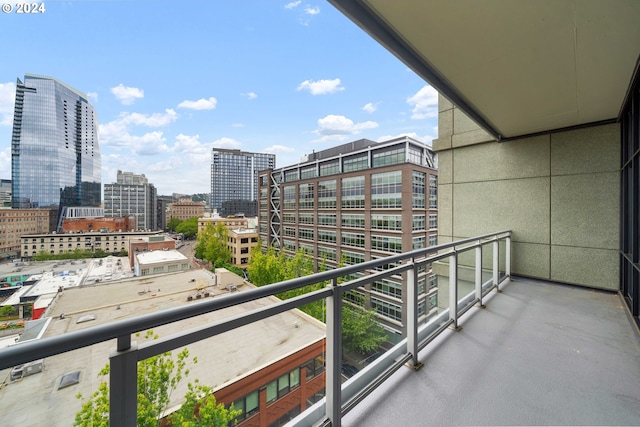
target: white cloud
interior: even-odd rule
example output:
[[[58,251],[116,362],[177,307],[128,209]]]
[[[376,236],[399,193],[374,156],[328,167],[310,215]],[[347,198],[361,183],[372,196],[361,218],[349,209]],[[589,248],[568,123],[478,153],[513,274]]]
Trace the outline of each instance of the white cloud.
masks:
[[[0,171],[4,171],[0,173],[0,178],[7,179],[11,179],[11,148],[12,147],[8,146],[0,152]]]
[[[242,123],[235,123],[231,125],[233,126],[231,127],[238,128],[243,128],[245,125]]]
[[[14,83],[8,82],[10,83],[0,83],[0,126],[12,126],[13,122],[13,117],[15,97],[15,90],[16,88]]]
[[[308,5],[305,8],[305,13],[309,15],[316,15],[320,13],[320,8],[316,6],[317,7],[312,7]]]
[[[90,100],[94,103],[97,103],[98,101],[98,93],[96,92],[88,92],[87,95]]]
[[[103,124],[99,124],[99,135],[101,143],[107,146],[132,146],[140,142],[144,143],[155,138],[157,143],[164,143],[164,139],[161,132],[153,132],[145,134],[142,136],[133,136],[129,133],[132,126],[160,127],[165,126],[177,120],[178,114],[172,109],[166,109],[164,113],[145,114],[137,113],[129,113],[123,112],[116,120]],[[161,140],[157,139],[160,133]],[[162,146],[157,149],[162,149]]]
[[[437,117],[438,113],[438,93],[434,88],[428,85],[424,85],[417,93],[412,96],[407,98],[407,103],[413,107],[411,118],[414,119],[423,119]]]
[[[295,152],[295,148],[276,144],[266,148],[264,150],[265,153],[275,154],[279,152],[286,153],[288,153]]]
[[[302,1],[301,0],[297,0],[286,4],[284,7],[286,8],[284,9],[292,9],[296,7],[301,4]]]
[[[121,82],[118,86],[111,88],[111,92],[122,104],[126,105],[130,105],[134,103],[136,99],[140,99],[144,97],[144,91],[138,88],[132,87],[126,87]]]
[[[344,90],[344,87],[340,87],[341,80],[338,78],[331,80],[320,80],[316,81],[312,80],[306,80],[299,84],[297,88],[298,91],[303,90],[308,90],[313,95],[328,94],[333,93]]]
[[[247,93],[243,93],[240,95],[247,97],[247,99],[252,100],[257,98],[259,96],[254,92],[249,92]]]
[[[340,115],[328,115],[318,120],[318,129],[313,132],[323,135],[352,135],[360,133],[363,130],[376,128],[378,127],[378,123],[371,121],[356,123],[344,116]]]
[[[131,147],[134,154],[144,156],[150,156],[170,151],[169,147],[165,144],[166,139],[161,131],[152,131],[154,132],[147,133],[141,136],[132,136],[128,135],[127,145]]]
[[[196,110],[211,110],[216,108],[217,103],[217,99],[215,97],[211,97],[207,99],[202,98],[196,101],[185,100],[178,104],[178,108],[182,108]]]
[[[379,103],[380,102],[373,104],[375,103],[369,103],[365,104],[362,108],[362,110],[367,111],[365,112],[371,113],[375,112],[377,110],[377,106]]]
[[[224,137],[217,140],[216,140],[212,143],[212,147],[217,148],[235,149],[240,148],[241,144],[241,143],[231,138],[225,137]]]

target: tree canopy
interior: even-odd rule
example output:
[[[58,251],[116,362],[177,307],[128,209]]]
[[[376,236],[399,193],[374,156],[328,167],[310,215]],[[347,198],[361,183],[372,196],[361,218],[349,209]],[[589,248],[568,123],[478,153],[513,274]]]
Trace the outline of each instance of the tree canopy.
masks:
[[[198,233],[198,217],[193,217],[181,222],[176,226],[175,231],[183,234],[185,238],[191,238],[195,237]]]
[[[157,427],[161,424],[163,412],[167,409],[171,394],[182,380],[190,374],[186,363],[197,364],[197,358],[189,359],[188,349],[184,348],[174,360],[170,351],[138,362],[137,380],[138,388],[137,427]],[[206,426],[225,427],[242,412],[234,409],[232,404],[228,410],[221,404],[217,404],[210,387],[203,385],[196,379],[193,383],[189,382],[185,400],[180,409],[169,416],[168,420],[172,425],[187,427],[202,427]],[[104,379],[96,390],[82,405],[80,411],[76,413],[74,426],[83,427],[109,427],[109,386]],[[106,365],[99,373],[100,378],[108,375],[110,365]],[[145,338],[157,338],[151,331],[147,331]],[[78,398],[84,399],[79,393]]]
[[[196,258],[207,260],[213,264],[214,268],[224,266],[229,263],[232,254],[227,245],[228,237],[228,229],[223,223],[219,222],[215,225],[209,223],[198,235],[194,251]]]

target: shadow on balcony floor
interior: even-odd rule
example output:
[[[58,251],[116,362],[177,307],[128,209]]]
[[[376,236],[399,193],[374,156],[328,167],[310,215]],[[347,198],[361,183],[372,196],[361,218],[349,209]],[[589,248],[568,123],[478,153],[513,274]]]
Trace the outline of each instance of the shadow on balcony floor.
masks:
[[[418,373],[406,368],[401,369],[343,418],[344,426],[508,425],[640,425],[640,340],[619,295],[517,277],[503,286],[503,293],[492,296],[484,310],[474,308],[462,319],[460,332],[448,331],[421,352],[419,360],[426,365]]]

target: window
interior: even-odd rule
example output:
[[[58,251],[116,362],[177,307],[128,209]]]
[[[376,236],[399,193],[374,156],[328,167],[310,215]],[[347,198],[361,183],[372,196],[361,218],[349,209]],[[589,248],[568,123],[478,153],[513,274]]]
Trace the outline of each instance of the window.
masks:
[[[365,221],[364,214],[342,214],[341,221],[342,227],[357,228],[365,228]]]
[[[322,181],[318,182],[318,202],[317,204],[319,209],[334,209],[337,207],[336,198],[336,180],[332,180],[328,181]]]
[[[298,179],[298,169],[291,169],[293,170],[288,170],[284,172],[285,182],[290,182],[299,180]]]
[[[303,228],[299,228],[298,232],[299,234],[299,238],[302,239],[310,240],[314,240],[314,230],[312,229]]]
[[[343,160],[343,172],[349,172],[363,170],[368,169],[368,152],[348,157]]]
[[[314,377],[323,373],[325,369],[324,362],[324,356],[318,356],[315,358],[310,360],[301,367],[306,370],[306,377],[307,381]]]
[[[364,234],[341,232],[341,242],[343,245],[355,247],[364,247]]]
[[[278,398],[277,387],[277,381],[273,381],[269,383],[268,383],[266,387],[266,399],[267,403],[270,403],[274,401]]]
[[[429,208],[437,208],[437,176],[431,175],[429,177]]]
[[[295,209],[296,207],[295,192],[295,186],[285,186],[283,189],[283,208],[286,209]]]
[[[425,180],[426,174],[418,171],[412,171],[412,208],[425,208],[426,188]]]
[[[317,176],[316,167],[315,165],[311,165],[313,166],[308,166],[301,168],[300,172],[301,176],[301,179],[306,179],[313,178]]]
[[[436,246],[437,244],[437,235],[435,234],[433,234],[429,236],[429,246]]]
[[[381,236],[372,235],[371,238],[371,249],[374,250],[397,253],[402,253],[402,247],[401,238],[397,237]]]
[[[402,299],[402,284],[389,279],[384,279],[377,281],[373,282],[371,286],[372,291],[375,291],[395,298]]]
[[[318,254],[320,259],[324,259],[332,261],[336,261],[336,250],[335,248],[331,248],[320,246],[318,246]]]
[[[299,216],[299,223],[302,224],[314,224],[314,219],[313,214],[307,213],[300,213]]]
[[[412,240],[412,247],[414,250],[417,249],[421,249],[425,247],[426,247],[426,237],[424,236],[419,236],[417,237],[413,237]]]
[[[339,161],[337,160],[332,160],[334,161],[330,161],[323,163],[320,164],[320,176],[326,176],[339,173],[340,172],[340,168]]]
[[[328,214],[318,213],[318,224],[324,226],[335,226],[336,224],[336,214]]]
[[[372,296],[371,299],[372,308],[376,310],[380,314],[385,317],[398,321],[402,321],[402,311],[401,306],[383,300]]]
[[[243,411],[240,415],[233,420],[237,421],[241,421],[246,419],[259,412],[259,394],[258,390],[257,390],[235,401],[234,402],[234,409]]]
[[[421,230],[425,230],[426,222],[425,218],[427,217],[424,215],[413,215],[412,220],[412,228],[414,231]]]
[[[377,167],[396,164],[403,163],[405,162],[405,152],[404,145],[398,147],[393,147],[377,151],[373,153],[373,167]]]
[[[402,175],[401,171],[393,171],[395,172],[390,172],[375,174],[371,175],[371,208],[402,208]]]
[[[318,241],[321,242],[336,243],[336,231],[324,230],[318,230]]]
[[[299,184],[299,209],[312,209],[314,206],[314,183],[310,183],[306,184]]]
[[[390,230],[402,230],[402,224],[401,215],[393,215],[371,214],[371,229]]]
[[[343,178],[341,191],[342,199],[341,204],[342,208],[352,208],[363,209],[365,204],[365,181],[364,176],[359,176],[360,177]]]
[[[351,251],[342,251],[343,258],[345,265],[353,265],[358,264],[364,262],[364,254]]]

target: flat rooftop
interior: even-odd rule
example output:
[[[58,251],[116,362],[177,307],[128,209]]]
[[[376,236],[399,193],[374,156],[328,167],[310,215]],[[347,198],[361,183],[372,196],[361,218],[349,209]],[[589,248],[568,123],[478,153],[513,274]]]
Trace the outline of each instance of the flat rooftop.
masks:
[[[517,278],[504,285],[502,293],[493,295],[484,309],[474,308],[462,319],[460,332],[447,330],[419,354],[419,360],[425,365],[418,371],[403,367],[343,418],[343,425],[351,427],[421,426],[428,425],[640,425],[640,340],[634,322],[629,318],[620,295],[527,279]]]
[[[50,312],[52,320],[43,337],[51,336],[185,304],[195,303],[200,300],[188,301],[188,297],[197,295],[196,287],[212,294],[209,298],[228,293],[227,289],[215,287],[213,273],[199,268],[187,272],[158,276],[149,276],[65,290]],[[198,379],[202,383],[218,389],[325,337],[325,326],[296,309],[218,336],[212,339],[187,346],[191,356],[198,356],[198,363],[191,368],[190,380]],[[0,399],[2,406],[0,413],[0,425],[71,425],[76,412],[80,409],[81,401],[74,397],[79,393],[86,397],[97,389],[99,382],[98,373],[107,363],[110,349],[115,347],[115,340],[45,359],[44,372],[28,376],[0,388]],[[237,306],[154,329],[154,333],[163,337],[210,322],[273,303],[276,299],[264,298],[241,306]],[[80,383],[60,390],[58,386],[62,375],[80,371]],[[186,391],[186,380],[174,393],[170,406],[177,404]],[[96,315],[96,320],[76,324],[78,318],[88,314]],[[8,377],[9,369],[0,372],[2,380]],[[240,292],[250,285],[238,286]]]

